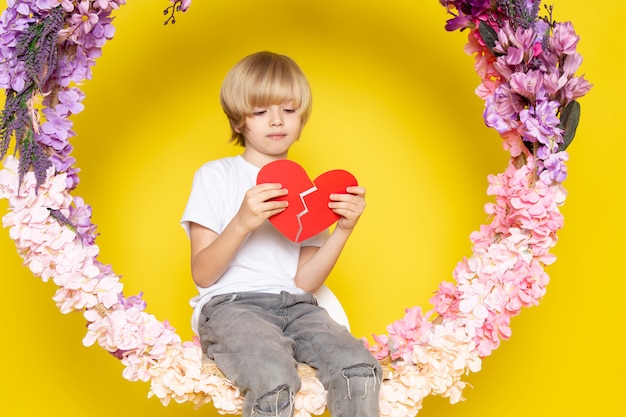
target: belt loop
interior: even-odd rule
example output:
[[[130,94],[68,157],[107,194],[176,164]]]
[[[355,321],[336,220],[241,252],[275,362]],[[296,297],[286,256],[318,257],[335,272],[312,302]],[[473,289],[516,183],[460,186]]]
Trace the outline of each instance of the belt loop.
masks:
[[[283,308],[287,306],[290,302],[289,297],[290,295],[291,294],[286,291],[281,291],[280,296],[281,294],[281,303],[280,307]]]

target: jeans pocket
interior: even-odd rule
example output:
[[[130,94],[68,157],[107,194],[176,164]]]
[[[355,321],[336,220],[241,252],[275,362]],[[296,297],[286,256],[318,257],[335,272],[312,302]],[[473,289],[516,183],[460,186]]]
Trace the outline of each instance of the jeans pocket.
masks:
[[[204,326],[209,320],[213,312],[221,305],[235,301],[237,297],[237,293],[229,293],[215,296],[206,303],[202,307],[199,319],[199,327]]]

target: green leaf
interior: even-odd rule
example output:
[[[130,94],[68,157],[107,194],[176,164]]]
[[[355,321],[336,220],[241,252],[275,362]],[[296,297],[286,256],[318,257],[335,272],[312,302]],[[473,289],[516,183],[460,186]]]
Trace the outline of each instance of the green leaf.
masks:
[[[559,147],[559,151],[563,151],[566,150],[573,140],[579,123],[580,115],[580,104],[575,100],[568,103],[561,113],[560,121],[561,119],[560,127],[565,130],[563,137],[563,143]]]
[[[482,38],[485,43],[489,48],[494,55],[498,55],[492,50],[496,45],[496,41],[498,40],[498,36],[496,31],[493,28],[483,21],[481,21],[478,29],[480,34]]]

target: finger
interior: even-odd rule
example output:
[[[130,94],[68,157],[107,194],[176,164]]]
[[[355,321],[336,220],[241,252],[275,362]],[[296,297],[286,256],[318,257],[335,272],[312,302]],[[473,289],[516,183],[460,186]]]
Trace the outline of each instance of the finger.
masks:
[[[250,189],[246,194],[246,200],[253,202],[263,202],[279,197],[286,195],[289,191],[276,182],[271,184],[267,183],[265,184],[261,184]]]
[[[248,190],[248,195],[252,197],[252,196],[256,196],[273,190],[278,190],[282,189],[282,185],[279,183],[263,183],[255,186]]]
[[[366,193],[366,189],[364,187],[360,186],[350,186],[346,188],[346,192],[352,194],[362,196],[364,197]]]
[[[258,194],[258,198],[262,201],[267,202],[273,200],[273,199],[286,196],[288,194],[288,190],[284,188],[280,188],[278,189],[271,189],[263,191]]]
[[[350,220],[353,220],[354,216],[354,213],[348,210],[342,209],[334,209],[333,212],[342,218]]]
[[[264,203],[263,207],[265,212],[266,211],[283,210],[288,206],[288,201],[284,200],[272,200],[274,201],[269,201]]]
[[[355,200],[357,198],[359,198],[352,194],[330,194],[329,198],[331,201],[340,202],[347,202]]]
[[[354,204],[365,204],[365,199],[363,195],[351,194],[345,193],[347,194],[340,194],[334,193],[329,196],[330,201],[335,201],[350,202]]]
[[[356,198],[342,197],[342,198],[329,202],[328,205],[329,208],[334,209],[338,208],[347,209],[355,211],[363,211],[365,207],[365,201],[361,199]]]
[[[267,216],[266,218],[269,218],[284,211],[287,208],[285,207],[279,207],[281,208],[276,208],[265,212]]]

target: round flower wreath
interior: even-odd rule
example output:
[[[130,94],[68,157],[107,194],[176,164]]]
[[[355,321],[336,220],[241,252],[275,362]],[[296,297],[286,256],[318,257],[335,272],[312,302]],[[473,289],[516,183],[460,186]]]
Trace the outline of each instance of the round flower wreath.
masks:
[[[463,376],[481,369],[481,361],[511,335],[510,318],[541,300],[549,279],[543,268],[556,260],[550,251],[564,222],[559,207],[564,203],[567,153],[578,124],[580,107],[576,99],[585,95],[592,87],[583,77],[575,75],[583,59],[575,50],[579,39],[570,23],[554,22],[551,7],[541,8],[541,0],[439,0],[452,17],[446,24],[446,30],[468,30],[467,53],[475,55],[475,69],[482,80],[475,93],[485,101],[484,121],[500,134],[511,159],[505,172],[489,176],[487,194],[496,198],[485,206],[491,222],[470,235],[473,255],[461,261],[454,270],[455,283],[443,282],[431,300],[434,309],[425,313],[418,307],[407,309],[405,317],[389,325],[387,335],[375,335],[370,350],[388,370],[380,388],[381,416],[415,416],[427,395],[449,397],[452,403],[462,400]],[[0,119],[0,157],[5,167],[0,172],[0,197],[8,199],[11,210],[2,219],[30,271],[45,281],[52,279],[59,288],[53,298],[62,312],[83,311],[89,326],[83,343],[88,346],[96,343],[121,360],[125,379],[151,382],[150,393],[167,405],[171,400],[199,405],[212,402],[220,413],[240,413],[242,401],[239,391],[213,367],[204,366],[198,340],[183,342],[170,325],[147,313],[141,296],[124,297],[119,275],[97,260],[96,227],[91,221],[91,208],[80,197],[70,195],[78,183],[78,172],[69,139],[73,136],[71,116],[83,110],[84,93],[76,86],[91,78],[91,70],[104,44],[114,36],[111,13],[127,1],[123,0],[10,0],[0,19],[0,85],[7,95]],[[296,416],[320,415],[325,411],[325,391],[314,375],[302,374],[303,384],[295,402]],[[166,23],[175,23],[176,13],[188,10],[191,0],[172,0],[164,12]],[[15,140],[14,156],[8,155],[9,144]]]

